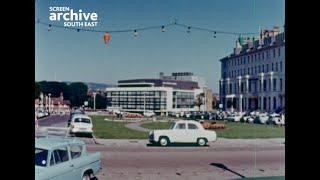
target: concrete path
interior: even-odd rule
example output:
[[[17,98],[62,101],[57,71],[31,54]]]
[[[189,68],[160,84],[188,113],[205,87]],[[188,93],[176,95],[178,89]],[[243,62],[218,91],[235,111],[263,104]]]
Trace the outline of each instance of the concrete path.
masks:
[[[125,127],[129,128],[130,129],[143,132],[148,132],[152,130],[145,128],[144,128],[139,125],[144,124],[140,122],[136,122],[134,123],[130,123],[125,125]],[[143,123],[147,123],[149,122],[145,122]]]

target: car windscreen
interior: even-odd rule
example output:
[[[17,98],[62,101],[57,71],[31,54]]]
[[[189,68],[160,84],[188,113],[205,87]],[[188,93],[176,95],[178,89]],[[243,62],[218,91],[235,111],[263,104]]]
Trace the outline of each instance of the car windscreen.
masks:
[[[35,164],[36,166],[40,166],[45,167],[47,164],[48,150],[37,148],[35,148]]]
[[[86,118],[76,118],[75,117],[74,122],[88,123],[90,124],[91,123],[90,119]]]

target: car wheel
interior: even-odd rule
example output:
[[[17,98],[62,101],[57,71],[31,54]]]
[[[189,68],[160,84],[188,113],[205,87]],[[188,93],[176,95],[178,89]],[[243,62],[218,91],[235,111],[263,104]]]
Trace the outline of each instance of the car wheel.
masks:
[[[166,137],[162,137],[161,139],[160,137],[159,143],[162,147],[163,145],[163,147],[168,146],[169,142],[168,138]]]
[[[197,144],[200,146],[202,146],[206,145],[207,142],[206,139],[202,138],[200,138],[197,140]]]
[[[86,173],[86,174],[83,175],[82,180],[90,180],[90,175]]]

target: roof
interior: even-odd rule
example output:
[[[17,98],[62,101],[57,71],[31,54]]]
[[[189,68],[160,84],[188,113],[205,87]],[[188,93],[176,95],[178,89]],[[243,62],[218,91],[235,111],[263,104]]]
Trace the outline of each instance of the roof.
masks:
[[[78,117],[76,118],[90,118],[91,119],[88,115],[84,114],[80,114],[76,113],[78,114],[74,114],[73,113],[72,118]]]
[[[51,149],[55,147],[66,145],[68,145],[72,143],[75,143],[86,144],[81,140],[73,138],[39,138],[35,140],[35,146],[36,148],[47,149]]]

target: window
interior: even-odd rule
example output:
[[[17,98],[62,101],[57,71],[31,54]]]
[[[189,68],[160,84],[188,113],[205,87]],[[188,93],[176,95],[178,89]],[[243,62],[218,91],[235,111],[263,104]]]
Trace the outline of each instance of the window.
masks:
[[[265,79],[263,81],[263,90],[266,91],[267,89],[266,84],[267,86],[266,82],[267,83]]]
[[[54,158],[55,160],[55,164],[57,164],[68,161],[69,160],[67,147],[64,147],[57,149],[53,151]]]
[[[262,65],[262,72],[266,72],[264,70],[264,65]]]
[[[232,92],[232,83],[230,83],[229,85],[229,89],[230,93],[229,91],[230,95]]]
[[[252,66],[251,68],[251,73],[253,74],[254,73],[253,68]]]
[[[269,89],[268,87],[269,91],[271,91],[271,87],[272,83],[271,85],[271,80],[270,78],[268,84],[269,82]]]
[[[278,63],[276,63],[275,67],[276,65],[276,71],[278,71]]]
[[[251,55],[251,60],[252,64],[253,62],[254,58],[253,60],[253,55]]]
[[[255,67],[255,74],[257,74],[257,67]]]
[[[272,63],[272,69],[270,70],[274,71],[274,63]]]
[[[269,64],[267,64],[266,67],[266,71],[269,72]]]
[[[282,65],[282,61],[280,61],[280,72],[282,72],[282,67],[283,69]]]
[[[277,86],[276,88],[277,82],[277,81],[274,77],[273,82],[273,91],[277,91],[276,90]]]
[[[177,124],[177,125],[175,129],[186,129],[186,127],[185,123],[181,123]]]
[[[273,57],[275,57],[275,49],[273,49]]]
[[[251,84],[249,80],[249,92],[251,92]]]
[[[257,62],[257,54],[255,54],[255,62]]]
[[[47,163],[48,151],[44,149],[35,148],[35,164],[36,166],[40,166],[44,167],[48,164]]]
[[[249,69],[248,67],[247,72],[250,76],[250,68]]]
[[[262,54],[262,59],[264,59],[264,51]]]
[[[189,123],[188,124],[188,129],[198,129],[198,128],[195,124]]]
[[[280,58],[281,53],[281,49],[279,47],[278,51],[278,55]]]
[[[90,119],[84,118],[75,118],[74,121],[75,122],[87,123],[90,124],[91,123]]]
[[[282,78],[280,78],[280,91],[282,91]]]
[[[267,101],[266,103],[267,100],[265,96],[263,99],[263,109],[267,110],[266,109]]]
[[[258,66],[258,73],[262,72],[260,70],[260,66]]]
[[[260,60],[260,53],[258,53],[258,60]]]
[[[74,159],[80,157],[82,152],[82,146],[80,145],[71,145],[70,148],[71,159]]]
[[[273,97],[273,109],[276,109],[276,97]]]

